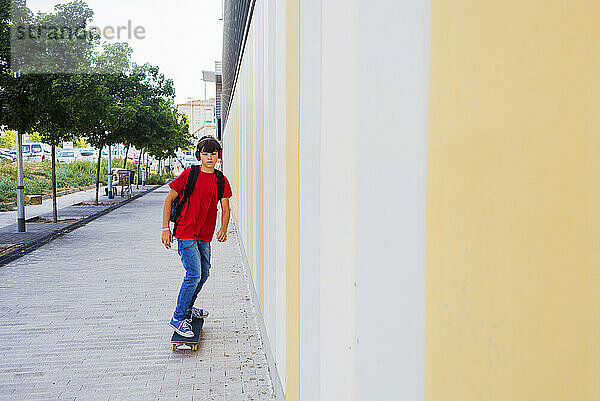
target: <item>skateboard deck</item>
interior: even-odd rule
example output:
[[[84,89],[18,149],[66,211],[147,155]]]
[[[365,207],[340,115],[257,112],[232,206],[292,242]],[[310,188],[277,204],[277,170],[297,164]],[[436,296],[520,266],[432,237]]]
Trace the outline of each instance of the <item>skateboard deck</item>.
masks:
[[[174,351],[178,349],[190,349],[194,351],[198,349],[199,338],[203,326],[204,320],[203,318],[192,318],[192,330],[194,333],[194,337],[184,337],[180,335],[176,332],[174,332],[171,339],[172,349]]]

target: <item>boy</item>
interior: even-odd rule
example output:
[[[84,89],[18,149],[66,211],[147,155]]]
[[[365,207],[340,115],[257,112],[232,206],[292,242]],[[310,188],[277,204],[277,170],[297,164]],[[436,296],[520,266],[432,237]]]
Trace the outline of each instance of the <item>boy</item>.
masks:
[[[163,208],[162,241],[166,248],[170,248],[173,237],[177,238],[177,249],[186,273],[178,295],[177,305],[169,325],[180,335],[186,337],[194,337],[191,327],[191,317],[205,318],[209,315],[205,310],[194,307],[194,303],[203,285],[209,276],[210,262],[210,245],[215,229],[217,213],[217,175],[222,173],[214,168],[221,154],[221,145],[216,139],[210,136],[204,136],[198,143],[196,150],[196,158],[201,161],[200,170],[193,191],[189,197],[183,204],[175,226],[175,232],[171,233],[169,222],[172,203],[179,193],[181,202],[186,184],[192,168],[186,169],[174,180],[168,185],[172,188],[165,200]],[[221,227],[216,236],[218,241],[223,242],[227,240],[227,229],[230,217],[229,198],[233,195],[227,178],[223,176],[224,184],[221,205],[222,212]]]

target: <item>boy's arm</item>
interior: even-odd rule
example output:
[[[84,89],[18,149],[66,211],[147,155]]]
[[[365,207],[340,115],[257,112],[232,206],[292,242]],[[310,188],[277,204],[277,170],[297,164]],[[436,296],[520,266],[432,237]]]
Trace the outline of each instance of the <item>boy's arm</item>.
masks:
[[[217,241],[223,242],[227,240],[227,230],[230,218],[230,213],[229,198],[221,198],[222,217],[221,222],[221,227],[217,235]]]
[[[178,194],[175,190],[171,189],[164,202],[163,208],[162,229],[161,239],[166,248],[170,248],[172,241],[172,234],[170,230],[170,218],[172,203],[174,201]]]

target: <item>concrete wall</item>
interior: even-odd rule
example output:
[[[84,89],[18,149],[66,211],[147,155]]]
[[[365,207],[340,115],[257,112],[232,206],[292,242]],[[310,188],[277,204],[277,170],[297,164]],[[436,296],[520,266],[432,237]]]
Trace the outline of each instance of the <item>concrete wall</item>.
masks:
[[[225,172],[234,186],[233,211],[238,223],[272,354],[288,400],[596,400],[600,398],[600,245],[600,217],[593,207],[600,202],[599,52],[598,2],[501,2],[386,0],[257,0],[228,122],[224,132]]]
[[[226,174],[235,182],[233,208],[238,219],[271,346],[288,400],[374,399],[393,399],[401,394],[422,399],[423,386],[424,306],[424,219],[428,17],[427,6],[395,4],[380,16],[366,2],[330,1],[257,1],[231,112],[224,136]],[[394,31],[375,33],[369,26],[383,19],[392,27],[399,17],[412,22],[401,33],[421,37],[419,45],[407,40],[397,61],[407,57],[414,59],[397,74],[397,65],[387,63],[370,43],[373,39],[383,48],[397,45]],[[400,90],[408,107],[405,112],[379,106],[395,101]],[[398,119],[407,124],[403,137],[396,134]],[[402,391],[397,385],[399,367],[401,371]],[[403,168],[392,165],[400,156]],[[388,185],[395,180],[401,185]]]
[[[277,61],[285,58],[285,7],[275,1],[262,1],[256,3],[237,84],[223,139],[225,172],[233,187],[232,209],[238,224],[245,254],[248,259],[251,275],[271,349],[283,386],[286,382],[286,270],[285,177],[285,136],[280,133],[285,130],[285,64]]]

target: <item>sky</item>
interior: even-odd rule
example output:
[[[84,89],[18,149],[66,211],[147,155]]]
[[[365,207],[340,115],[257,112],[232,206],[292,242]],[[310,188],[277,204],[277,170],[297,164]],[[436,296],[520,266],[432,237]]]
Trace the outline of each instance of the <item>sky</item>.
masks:
[[[186,103],[189,97],[196,99],[204,99],[205,87],[202,77],[202,70],[214,71],[216,61],[222,58],[222,23],[221,19],[222,0],[84,0],[95,13],[92,25],[100,28],[126,26],[131,22],[131,32],[137,27],[144,27],[143,39],[138,39],[132,34],[129,40],[127,30],[121,30],[121,40],[129,43],[133,50],[132,60],[138,63],[148,63],[158,66],[163,74],[174,81],[176,92],[176,103]],[[55,5],[69,2],[62,0],[27,0],[27,5],[35,14],[39,11],[52,12]],[[206,83],[206,98],[215,97],[215,88],[213,83]]]

